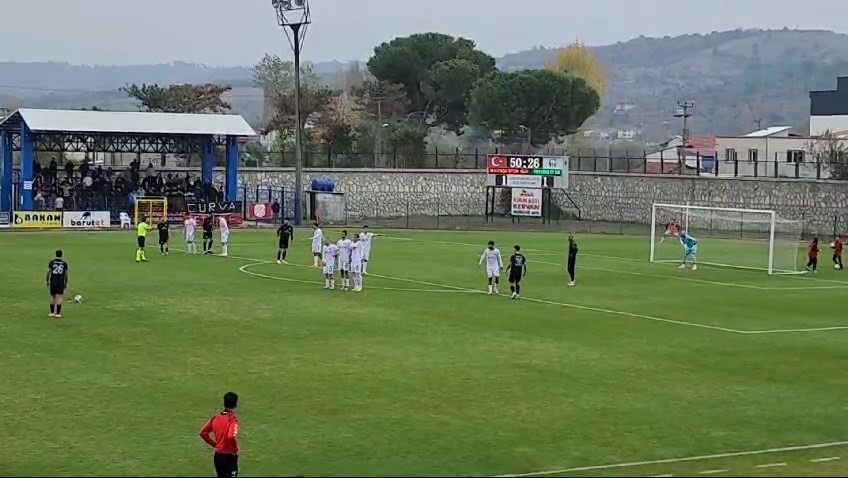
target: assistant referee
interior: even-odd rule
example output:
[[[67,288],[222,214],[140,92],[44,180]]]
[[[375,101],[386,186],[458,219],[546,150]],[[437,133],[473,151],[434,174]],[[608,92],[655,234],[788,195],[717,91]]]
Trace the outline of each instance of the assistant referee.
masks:
[[[147,262],[145,251],[146,237],[150,230],[150,224],[146,216],[142,216],[141,220],[137,226],[137,242],[138,248],[136,254],[136,262]]]
[[[223,398],[224,410],[210,418],[202,427],[199,432],[200,438],[214,449],[214,456],[213,460],[217,478],[236,478],[238,474],[238,455],[239,451],[237,440],[239,429],[239,420],[236,416],[235,411],[238,400],[238,394],[229,391]]]

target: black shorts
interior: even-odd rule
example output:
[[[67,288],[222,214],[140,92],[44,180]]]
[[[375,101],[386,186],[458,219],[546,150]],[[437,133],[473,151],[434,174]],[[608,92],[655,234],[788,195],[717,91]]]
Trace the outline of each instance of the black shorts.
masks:
[[[50,296],[63,295],[65,291],[65,284],[62,282],[50,282],[49,287]]]
[[[159,239],[159,244],[162,245],[163,245],[169,242],[169,237],[167,236],[160,236]]]
[[[204,240],[211,240],[213,237],[213,232],[211,231],[204,230],[203,235],[204,236],[202,236]]]
[[[222,478],[236,478],[238,475],[238,455],[214,453],[214,459],[213,459],[217,477]]]
[[[146,243],[146,237],[144,236],[138,236],[137,239],[137,243],[139,248],[144,248]]]
[[[511,272],[509,275],[508,281],[511,283],[518,283],[520,282],[522,278],[522,274],[520,272],[516,273]]]
[[[278,243],[278,248],[281,249],[288,249],[289,247],[289,239],[280,239]]]

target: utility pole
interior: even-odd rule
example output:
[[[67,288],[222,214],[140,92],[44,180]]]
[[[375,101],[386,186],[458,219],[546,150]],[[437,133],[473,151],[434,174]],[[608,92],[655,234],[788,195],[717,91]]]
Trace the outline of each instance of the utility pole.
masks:
[[[761,118],[759,118],[755,120],[755,122],[757,126],[757,130],[761,130],[762,128],[763,119]]]
[[[688,101],[678,101],[676,112],[674,116],[676,118],[682,118],[682,144],[679,153],[679,160],[685,161],[686,155],[686,150],[690,145],[689,141],[690,137],[690,133],[688,125],[688,120],[692,115],[691,111],[695,106],[694,102]]]

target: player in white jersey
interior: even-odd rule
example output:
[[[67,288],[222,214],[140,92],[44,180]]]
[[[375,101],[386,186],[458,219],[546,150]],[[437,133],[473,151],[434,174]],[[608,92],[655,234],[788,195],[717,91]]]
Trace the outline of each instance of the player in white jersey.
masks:
[[[190,254],[197,254],[197,251],[195,242],[195,238],[197,223],[195,219],[190,214],[186,214],[184,221],[185,236],[186,248],[186,252]]]
[[[372,241],[374,237],[384,236],[380,234],[371,233],[367,225],[363,226],[363,230],[360,234],[360,241],[364,244],[363,249],[363,274],[367,275],[368,264],[370,260],[370,256]]]
[[[313,223],[312,249],[313,257],[313,267],[319,267],[319,262],[321,257],[322,249],[322,245],[324,242],[324,238],[323,233],[317,223]]]
[[[489,241],[488,246],[483,252],[480,258],[478,265],[482,265],[485,260],[486,264],[488,285],[488,294],[490,295],[499,293],[498,288],[500,272],[503,268],[502,256],[500,252],[495,246],[494,241]]]
[[[350,277],[351,251],[352,241],[347,236],[348,232],[343,229],[341,238],[336,244],[339,250],[338,263],[342,284],[343,290],[349,290],[350,286]]]
[[[322,251],[322,256],[323,272],[325,279],[325,285],[324,289],[332,290],[335,289],[335,283],[334,274],[337,255],[338,257],[339,250],[338,246],[329,242],[330,241],[325,239]]]
[[[218,222],[219,222],[220,238],[222,245],[222,249],[221,256],[225,257],[228,256],[228,243],[230,232],[227,220],[225,216],[221,215]]]
[[[361,292],[363,288],[362,270],[363,262],[363,244],[360,240],[359,234],[355,234],[351,246],[351,272],[353,276],[354,292]]]

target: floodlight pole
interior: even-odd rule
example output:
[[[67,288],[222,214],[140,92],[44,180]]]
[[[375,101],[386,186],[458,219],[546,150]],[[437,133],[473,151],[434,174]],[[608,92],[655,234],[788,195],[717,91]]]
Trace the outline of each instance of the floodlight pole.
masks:
[[[292,24],[288,26],[292,29],[294,39],[293,44],[295,76],[295,112],[296,126],[295,149],[295,183],[294,208],[295,212],[294,223],[298,226],[302,224],[303,210],[302,212],[303,176],[303,125],[301,115],[301,90],[300,67],[300,56],[301,50],[300,31],[302,24]]]
[[[294,223],[298,226],[302,224],[303,212],[302,202],[303,188],[303,126],[301,110],[301,92],[300,59],[303,42],[308,26],[311,22],[311,18],[308,0],[272,0],[272,5],[276,12],[279,26],[291,29],[291,35],[287,35],[294,54],[295,82],[295,118],[296,122],[295,143],[295,180],[294,203]]]

